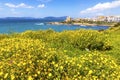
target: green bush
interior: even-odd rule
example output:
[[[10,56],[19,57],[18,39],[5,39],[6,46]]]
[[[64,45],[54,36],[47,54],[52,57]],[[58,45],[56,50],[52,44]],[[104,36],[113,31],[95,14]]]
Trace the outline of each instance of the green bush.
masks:
[[[51,42],[54,43],[58,47],[62,46],[63,47],[69,47],[69,46],[82,50],[87,50],[85,49],[94,50],[110,50],[112,47],[110,42],[106,35],[102,32],[95,31],[89,30],[77,30],[75,31],[66,31],[59,33],[55,34],[54,33],[51,37],[55,35],[55,37],[53,37],[53,39],[49,41],[49,42],[53,41]]]
[[[106,35],[101,32],[89,30],[90,31],[81,30],[77,32],[76,30],[76,34],[74,33],[73,41],[72,44],[75,45],[73,46],[83,50],[87,49],[92,50],[107,50],[111,49],[111,46],[109,40],[107,39],[107,35]],[[107,43],[109,44],[106,44]]]
[[[0,34],[0,40],[10,37],[6,34]]]
[[[119,27],[120,26],[120,22],[116,23],[113,27]]]

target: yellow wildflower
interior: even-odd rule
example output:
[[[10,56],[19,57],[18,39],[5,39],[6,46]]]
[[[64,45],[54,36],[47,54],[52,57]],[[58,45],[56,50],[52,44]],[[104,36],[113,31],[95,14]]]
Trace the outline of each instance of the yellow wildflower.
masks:
[[[33,80],[32,76],[28,76],[28,80]]]
[[[48,76],[51,77],[52,75],[53,74],[49,73]]]
[[[3,72],[0,72],[0,76],[2,76]]]
[[[11,80],[14,80],[15,76],[13,75],[11,75]]]
[[[7,72],[4,76],[5,80],[7,78],[8,74]]]

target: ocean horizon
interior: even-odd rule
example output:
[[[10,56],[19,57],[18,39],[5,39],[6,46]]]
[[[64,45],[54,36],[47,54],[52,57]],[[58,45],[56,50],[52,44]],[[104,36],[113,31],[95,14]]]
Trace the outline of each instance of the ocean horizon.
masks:
[[[80,25],[82,26],[76,25],[52,25],[48,24],[48,22],[63,21],[61,20],[46,20],[48,19],[44,20],[30,19],[25,20],[23,19],[24,20],[20,19],[22,20],[17,19],[13,20],[14,19],[3,19],[5,20],[1,19],[0,20],[0,33],[3,34],[14,32],[18,32],[17,33],[23,32],[27,30],[46,30],[51,29],[56,31],[59,32],[66,30],[72,30],[81,29],[85,29],[100,30],[104,30],[108,29],[108,26],[88,26]]]

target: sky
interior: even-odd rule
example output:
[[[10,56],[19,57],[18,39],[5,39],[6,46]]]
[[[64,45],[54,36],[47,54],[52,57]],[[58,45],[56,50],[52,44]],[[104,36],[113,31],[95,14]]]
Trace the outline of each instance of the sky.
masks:
[[[38,18],[41,17],[53,16],[57,17],[64,16],[69,16],[77,18],[78,17],[92,17],[104,15],[104,16],[108,16],[115,15],[120,16],[120,0],[0,0],[0,17],[34,17]]]

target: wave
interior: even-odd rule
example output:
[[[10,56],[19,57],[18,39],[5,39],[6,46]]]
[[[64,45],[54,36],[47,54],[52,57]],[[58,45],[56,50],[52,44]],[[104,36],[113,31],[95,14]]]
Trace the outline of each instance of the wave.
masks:
[[[44,23],[35,23],[35,25],[44,25]]]

